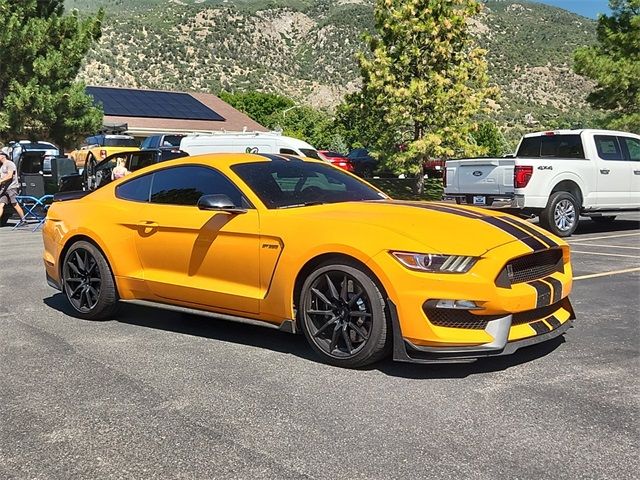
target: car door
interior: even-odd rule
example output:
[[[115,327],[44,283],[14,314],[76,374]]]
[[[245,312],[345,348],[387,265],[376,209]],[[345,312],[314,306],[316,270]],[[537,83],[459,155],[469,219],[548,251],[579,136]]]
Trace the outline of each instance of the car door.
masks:
[[[626,154],[626,157],[630,164],[631,172],[630,177],[631,181],[630,192],[630,206],[636,208],[640,207],[640,139],[633,137],[619,137]]]
[[[632,175],[631,162],[626,161],[622,148],[621,143],[617,137],[613,135],[594,135],[597,154],[595,161],[597,170],[596,179],[597,177],[597,207],[602,209],[627,207],[630,203],[631,175]]]
[[[261,294],[259,276],[259,221],[258,212],[250,206],[239,190],[220,172],[209,167],[192,165],[161,169],[153,174],[149,202],[138,207],[139,220],[136,226],[136,246],[144,273],[144,279],[153,294],[163,299],[208,306],[235,312],[258,313]],[[249,207],[246,213],[236,214],[200,210],[196,205],[199,198],[207,194],[226,194],[237,204]]]

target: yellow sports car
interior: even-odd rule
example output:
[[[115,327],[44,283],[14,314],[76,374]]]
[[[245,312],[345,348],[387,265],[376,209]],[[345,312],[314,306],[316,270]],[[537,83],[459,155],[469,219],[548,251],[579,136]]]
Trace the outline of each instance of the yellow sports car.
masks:
[[[79,317],[91,319],[112,318],[119,302],[139,303],[190,312],[211,313],[218,317],[259,322],[294,333],[302,331],[313,349],[327,362],[344,367],[356,367],[372,363],[392,353],[395,360],[425,363],[460,361],[512,353],[519,348],[557,337],[568,329],[574,316],[568,297],[572,286],[569,248],[562,240],[528,223],[500,213],[442,203],[396,201],[355,176],[323,162],[284,155],[218,154],[184,158],[145,168],[94,191],[58,195],[51,207],[43,230],[46,274],[49,284],[63,292]]]

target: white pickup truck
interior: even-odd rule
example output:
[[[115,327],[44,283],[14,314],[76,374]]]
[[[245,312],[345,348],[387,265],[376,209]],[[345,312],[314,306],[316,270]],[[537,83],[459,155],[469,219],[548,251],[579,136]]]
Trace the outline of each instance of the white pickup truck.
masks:
[[[504,208],[509,211],[531,216],[539,216],[540,224],[558,236],[568,237],[576,230],[580,214],[599,222],[612,222],[618,212],[640,210],[640,136],[624,132],[586,129],[553,131],[528,134],[521,139],[515,156],[502,158],[486,158],[451,160],[446,162],[444,199],[455,199],[457,203],[465,203],[492,208]]]

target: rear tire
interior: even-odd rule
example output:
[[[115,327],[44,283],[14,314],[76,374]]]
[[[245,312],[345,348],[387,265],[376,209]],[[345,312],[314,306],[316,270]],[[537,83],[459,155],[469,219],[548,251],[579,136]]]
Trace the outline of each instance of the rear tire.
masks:
[[[387,355],[391,344],[391,330],[388,320],[383,296],[375,281],[366,273],[355,266],[334,262],[321,265],[308,276],[302,287],[298,305],[299,316],[302,329],[309,344],[324,362],[341,367],[350,368],[361,367],[379,361]]]
[[[62,272],[63,290],[69,302],[78,317],[91,320],[99,320],[111,318],[117,308],[118,297],[112,272],[105,257],[95,245],[85,241],[78,241],[71,246],[67,252],[63,261]]]
[[[568,192],[553,192],[550,197],[546,207],[540,214],[540,225],[551,232],[560,237],[569,237],[577,229],[579,218],[580,206],[574,196]]]
[[[616,216],[597,216],[595,217],[591,217],[591,220],[599,224],[611,224],[616,218]]]

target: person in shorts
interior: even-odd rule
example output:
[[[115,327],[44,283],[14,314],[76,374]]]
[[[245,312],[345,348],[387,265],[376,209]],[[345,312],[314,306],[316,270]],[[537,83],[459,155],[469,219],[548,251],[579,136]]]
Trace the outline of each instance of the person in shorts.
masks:
[[[5,152],[0,151],[0,219],[4,212],[5,205],[12,205],[21,218],[24,216],[24,212],[17,202],[16,198],[19,193],[19,184],[16,166]]]

